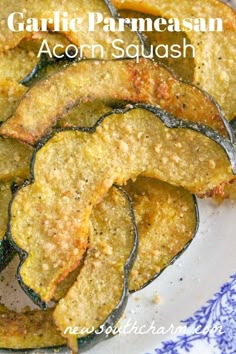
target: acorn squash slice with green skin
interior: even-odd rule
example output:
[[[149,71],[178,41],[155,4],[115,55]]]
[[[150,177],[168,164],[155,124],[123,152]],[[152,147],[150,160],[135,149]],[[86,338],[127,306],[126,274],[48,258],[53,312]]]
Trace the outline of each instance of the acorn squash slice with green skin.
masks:
[[[0,70],[0,79],[6,79],[14,81],[19,82],[34,68],[38,61],[37,54],[32,51],[28,51],[19,47],[15,48],[0,54],[0,61],[1,65]]]
[[[3,306],[0,306],[0,348],[10,350],[23,350],[41,348],[50,348],[65,345],[65,339],[60,334],[53,321],[53,309],[49,309],[45,311],[41,310],[29,310],[21,312],[15,312],[8,309]]]
[[[144,33],[149,45],[151,44],[155,47],[161,44],[170,48],[173,45],[180,45],[179,49],[182,54],[179,58],[174,58],[170,56],[166,57],[166,50],[164,47],[160,47],[159,52],[158,50],[159,56],[157,57],[154,52],[154,59],[158,62],[162,63],[172,70],[175,75],[180,79],[186,82],[193,82],[194,70],[194,59],[190,50],[186,51],[186,56],[183,55],[183,41],[185,40],[187,45],[191,43],[188,38],[185,32],[176,32],[178,31],[171,32],[167,30],[163,30],[168,27],[163,24],[161,32],[154,31],[144,31]],[[144,18],[142,19],[151,18],[153,21],[157,18],[154,16],[145,14],[140,12],[128,10],[120,10],[119,15],[123,18]]]
[[[68,344],[76,353],[80,349],[87,349],[100,341],[109,337],[110,335],[109,331],[112,330],[122,315],[126,306],[129,292],[128,285],[129,272],[132,267],[137,254],[138,246],[138,241],[134,215],[129,197],[116,188],[112,188],[94,210],[90,220],[89,244],[85,260],[77,279],[70,289],[66,296],[58,303],[53,314],[54,320],[62,335],[68,339]]]
[[[113,294],[116,298],[115,300],[110,294],[107,294],[107,301],[111,300],[107,308],[102,311],[110,311],[111,306],[115,305],[111,316],[103,324],[111,326],[115,324],[121,315],[126,305],[128,293],[128,274],[136,256],[138,245],[138,236],[136,228],[132,203],[127,194],[120,187],[112,187],[100,204],[96,206],[91,217],[90,247],[85,262],[84,267],[92,269],[93,274],[90,278],[88,285],[92,287],[90,291],[95,291],[90,282],[92,277],[99,282],[99,286],[105,281],[110,282],[116,278],[120,286],[115,288]],[[0,305],[0,348],[5,349],[18,350],[52,348],[66,344],[66,339],[62,337],[53,320],[53,314],[54,308],[43,310],[28,310],[18,313],[9,310],[5,307]],[[110,291],[108,285],[103,284],[104,290],[100,293],[100,297],[104,295],[106,291]],[[84,301],[92,301],[89,291],[85,296]],[[98,307],[90,312],[98,311],[96,318],[101,313]],[[106,266],[111,267],[105,277]],[[102,270],[98,262],[103,262]],[[86,273],[83,269],[81,277]],[[94,342],[97,342],[97,336]],[[118,305],[114,302],[117,300]]]
[[[21,84],[27,87],[31,87],[37,82],[44,79],[75,61],[78,61],[79,57],[71,58],[65,53],[65,49],[70,43],[66,38],[66,37],[60,34],[50,33],[44,34],[40,33],[37,39],[24,41],[19,45],[29,50],[32,46],[33,53],[34,51],[38,57],[38,52],[40,48],[40,41],[47,40],[48,45],[51,51],[53,50],[53,46],[57,45],[62,47],[57,50],[57,54],[62,57],[60,57],[51,56],[47,53],[42,53],[38,59],[36,64],[25,76],[21,78]]]
[[[2,124],[0,128],[0,134],[5,136],[14,137],[29,144],[34,144],[50,131],[60,118],[66,115],[69,109],[81,103],[97,100],[108,102],[112,100],[139,102],[157,105],[179,118],[204,124],[216,130],[224,136],[232,138],[232,130],[228,122],[224,120],[221,110],[213,99],[196,87],[179,81],[163,66],[150,60],[140,59],[139,63],[133,60],[97,61],[91,60],[74,63],[48,78],[34,85],[26,94],[12,117]]]
[[[116,12],[114,8],[108,0],[85,0],[81,1],[73,0],[59,1],[61,0],[49,1],[40,0],[36,2],[32,0],[19,0],[16,4],[13,0],[7,3],[1,0],[0,4],[1,6],[0,15],[1,21],[0,53],[16,46],[24,39],[31,39],[34,32],[26,32],[25,30],[18,32],[14,32],[9,30],[7,23],[8,16],[12,13],[17,12],[24,12],[24,22],[28,18],[34,18],[39,19],[44,18],[48,19],[53,18],[53,23],[48,24],[48,30],[54,31],[54,12],[57,11],[62,15],[64,12],[68,12],[68,22],[74,18],[80,18],[81,22],[77,31],[69,30],[64,32],[60,30],[58,31],[64,34],[70,42],[79,47],[83,45],[91,46],[96,44],[102,46],[104,49],[104,59],[112,59],[112,55],[114,51],[111,44],[114,39],[121,39],[123,42],[120,47],[125,48],[130,44],[140,45],[140,41],[136,33],[130,31],[128,27],[125,32],[116,31],[112,32],[112,31],[105,32],[103,29],[103,24],[98,24],[94,31],[89,29],[89,20],[88,13],[100,13],[105,17],[103,18],[116,16]],[[91,49],[84,47],[83,56],[91,58]],[[95,51],[95,57],[100,58],[100,51]],[[19,17],[16,16],[15,22],[19,21]],[[60,25],[62,24],[62,19],[59,19]]]
[[[54,58],[56,57],[51,58],[46,54],[42,54],[36,65],[34,67],[21,81],[21,84],[27,87],[31,87],[37,83],[37,82],[42,80],[59,71],[63,68],[70,64],[71,62],[78,61],[77,59],[71,59],[64,54],[66,56],[61,59]]]
[[[148,1],[138,0],[112,0],[112,3],[116,6],[118,10],[132,10],[137,11],[155,16],[160,16],[168,19],[175,18],[182,20],[185,18],[203,18],[207,20],[212,19],[222,19],[223,25],[223,31],[203,31],[187,30],[186,34],[195,48],[196,53],[194,58],[195,66],[193,83],[205,90],[215,98],[222,107],[229,121],[236,115],[236,104],[235,97],[236,85],[235,80],[236,30],[236,14],[234,10],[220,1],[216,0],[182,0],[177,6],[175,0],[152,0]],[[186,31],[185,27],[181,25],[181,30]]]
[[[223,196],[221,192],[221,194],[220,197],[232,199],[232,200],[236,201],[236,178],[234,178],[228,183],[224,186],[223,191]],[[234,132],[235,136],[236,136],[236,118],[235,118],[230,122]]]
[[[58,284],[79,265],[87,247],[89,220],[92,209],[115,182],[120,185],[140,175],[159,179],[176,186],[181,186],[191,193],[204,195],[222,182],[227,181],[236,170],[236,153],[233,144],[208,127],[199,124],[179,120],[158,108],[149,106],[137,105],[134,109],[118,110],[102,118],[91,128],[78,128],[58,131],[41,143],[35,151],[32,160],[32,176],[30,181],[17,191],[11,205],[8,238],[19,253],[21,260],[18,276],[21,286],[40,305],[40,298],[46,302],[52,299]]]
[[[51,58],[47,55],[43,54],[39,57],[38,55],[42,40],[46,40],[51,51],[55,45],[65,48],[71,43],[63,35],[55,33],[34,33],[33,38],[24,40],[16,47],[2,53],[0,53],[0,78],[1,86],[5,82],[9,81],[11,84],[11,98],[9,94],[9,103],[13,104],[13,94],[16,90],[18,82],[28,87],[33,85],[37,81],[58,70],[64,65],[70,63],[72,60],[64,54],[64,52],[60,47],[57,51],[58,55],[64,55],[63,59]],[[4,86],[0,88],[2,93]],[[20,84],[18,90],[20,92]],[[23,88],[26,92],[27,89]]]
[[[199,217],[197,203],[195,197],[182,188],[175,187],[164,182],[149,178],[139,177],[134,184],[131,180],[124,188],[133,200],[138,231],[139,233],[139,249],[136,261],[130,275],[129,282],[129,290],[133,292],[141,289],[148,285],[160,275],[168,265],[173,263],[187,248],[196,234],[198,229]]]
[[[8,208],[10,201],[12,197],[11,187],[11,183],[8,182],[4,183],[0,183],[0,273],[10,261],[15,253],[9,242],[5,237],[7,229],[8,217]]]
[[[220,185],[215,188],[214,189],[208,196],[211,197],[215,198],[217,201],[221,202],[225,199],[230,199],[236,201],[236,180],[235,176],[232,175],[232,179],[228,182]],[[231,126],[234,134],[236,137],[236,118],[234,118],[230,123]]]
[[[129,181],[124,188],[132,199],[135,212],[136,221],[139,234],[139,245],[137,257],[131,272],[129,280],[129,291],[133,292],[141,289],[149,284],[159,276],[165,268],[179,257],[189,245],[196,234],[198,229],[199,217],[197,203],[195,197],[182,188],[172,186],[167,183],[150,178],[142,177],[138,177],[135,182]],[[54,300],[58,300],[64,297],[75,281],[84,264],[81,264],[74,272],[70,273],[68,277],[59,285],[54,296]]]
[[[16,67],[15,70],[10,62],[8,65],[12,73],[16,73],[17,75],[16,79],[23,85],[27,87],[31,87],[33,85],[38,81],[46,78],[46,77],[59,70],[64,66],[75,60],[68,57],[65,53],[65,49],[70,43],[63,34],[55,33],[44,33],[40,32],[33,35],[32,39],[24,40],[15,48],[7,52],[2,54],[5,57],[10,56],[11,51],[13,53],[19,51],[25,53],[25,57],[32,56],[34,61],[34,65],[30,65],[26,59],[27,67],[25,64],[22,68],[18,63],[16,58],[14,62]],[[39,51],[43,41],[47,41],[48,46],[50,49],[51,53],[53,53],[53,49],[56,44],[58,46],[57,53],[59,56],[63,56],[62,58],[50,57],[49,54],[43,53],[39,56]]]

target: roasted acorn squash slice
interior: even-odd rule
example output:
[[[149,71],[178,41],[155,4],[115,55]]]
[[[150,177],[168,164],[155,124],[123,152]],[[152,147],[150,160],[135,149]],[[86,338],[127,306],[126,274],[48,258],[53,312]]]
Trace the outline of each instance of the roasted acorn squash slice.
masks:
[[[69,109],[81,103],[96,100],[108,101],[113,100],[133,101],[157,105],[179,118],[202,123],[211,127],[226,136],[233,133],[228,123],[223,121],[221,111],[211,98],[195,87],[179,81],[164,67],[150,60],[140,59],[139,64],[134,60],[96,61],[89,60],[73,64],[48,78],[38,83],[30,89],[24,97],[13,116],[8,119],[0,128],[0,134],[10,137],[14,137],[30,144],[34,144],[54,126],[59,118],[66,114]]]
[[[156,16],[161,16],[168,19],[172,18],[176,18],[180,21],[185,18],[203,18],[207,20],[210,18],[215,19],[222,19],[223,25],[223,32],[200,31],[188,30],[186,33],[192,45],[196,48],[194,78],[194,83],[212,95],[222,107],[226,115],[229,120],[235,117],[236,113],[236,102],[235,98],[236,84],[235,79],[236,71],[235,67],[236,45],[236,14],[234,10],[220,1],[216,0],[182,0],[177,4],[175,0],[151,0],[147,1],[139,0],[112,0],[112,3],[119,9],[133,10]],[[181,26],[181,30],[185,31],[185,27]]]
[[[156,279],[169,264],[174,262],[190,243],[197,232],[198,228],[198,210],[195,198],[188,192],[182,188],[178,188],[163,182],[151,178],[139,177],[136,182],[129,181],[125,189],[133,200],[138,231],[139,233],[139,248],[137,258],[132,269],[129,281],[129,288],[131,292],[139,290],[146,286]]]
[[[117,111],[113,114],[104,117],[92,128],[69,129],[68,131],[55,132],[52,137],[42,142],[36,150],[32,162],[32,177],[30,183],[17,191],[10,208],[11,217],[9,238],[21,255],[22,262],[19,274],[19,280],[24,288],[29,287],[45,301],[49,301],[53,296],[57,285],[72,271],[77,267],[87,247],[88,235],[88,221],[93,207],[114,183],[123,184],[129,179],[142,175],[156,178],[177,186],[182,186],[192,193],[204,194],[224,181],[228,181],[236,170],[235,148],[231,143],[206,126],[179,120],[157,108],[139,105],[136,109]]]
[[[123,195],[119,190],[112,188],[104,198],[100,204],[96,206],[90,220],[89,244],[84,264],[76,281],[67,294],[58,304],[54,312],[54,319],[63,336],[67,337],[69,346],[76,352],[80,348],[87,348],[94,345],[99,341],[109,337],[107,331],[112,329],[116,324],[123,313],[128,299],[128,277],[137,253],[137,235],[133,212],[128,197]]]
[[[53,308],[45,311],[41,310],[34,310],[22,312],[14,312],[2,306],[0,308],[0,349],[23,350],[39,348],[47,348],[60,346],[65,344],[65,339],[60,334],[54,323],[52,313],[53,315]]]
[[[129,291],[133,292],[141,289],[149,284],[160,275],[165,268],[176,260],[188,246],[197,232],[198,228],[198,210],[195,198],[188,192],[182,188],[172,186],[167,183],[153,179],[139,176],[135,182],[131,181],[124,187],[132,199],[134,207],[136,220],[139,236],[139,246],[137,256],[129,278]],[[58,287],[54,296],[55,301],[63,298],[75,281],[83,266],[83,262],[79,267],[66,278]]]

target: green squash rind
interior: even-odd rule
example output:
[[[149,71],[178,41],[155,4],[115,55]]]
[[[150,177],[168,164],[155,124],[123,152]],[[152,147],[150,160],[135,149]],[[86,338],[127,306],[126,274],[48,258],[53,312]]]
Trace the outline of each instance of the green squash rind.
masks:
[[[119,303],[117,306],[107,318],[102,325],[104,328],[110,327],[114,328],[117,322],[122,315],[126,307],[128,299],[129,293],[129,289],[128,284],[129,274],[132,267],[136,258],[138,249],[138,232],[135,219],[135,215],[132,201],[127,192],[122,189],[122,187],[114,185],[123,194],[127,201],[129,209],[131,222],[133,229],[134,242],[132,250],[124,266],[124,275],[123,290],[121,298]],[[94,333],[82,338],[78,339],[78,344],[81,351],[87,350],[95,345],[99,342],[106,339],[110,338],[112,336],[110,334],[106,335],[105,330],[100,334]],[[31,298],[34,297],[35,301],[42,308],[47,308],[46,304],[41,301],[42,300],[37,300],[38,296],[34,292],[27,288],[26,289],[28,294]],[[20,253],[21,261],[22,263],[27,256],[26,252],[22,253],[22,250],[19,249]],[[57,347],[50,347],[46,349],[62,349],[68,347],[62,346]],[[28,353],[24,350],[14,350],[14,351]],[[8,351],[11,351],[10,347]],[[19,271],[20,264],[18,269]],[[21,282],[21,286],[23,285]]]
[[[64,58],[50,58],[46,55],[42,54],[40,58],[38,63],[26,77],[22,79],[20,83],[26,87],[30,87],[34,85],[38,81],[47,77],[47,68],[50,67],[52,68],[52,71],[57,71],[68,65],[69,65],[73,62],[78,62],[84,59],[79,57],[71,58],[67,57],[65,53]],[[105,4],[110,12],[112,17],[116,19],[120,17],[115,7],[110,0],[103,0]],[[143,45],[147,52],[149,52],[150,45],[148,43],[145,36],[140,31],[135,31],[136,34],[142,45]],[[126,25],[128,29],[131,25]]]
[[[47,74],[47,69],[51,69],[53,73],[68,65],[72,62],[76,61],[77,59],[64,58],[60,59],[54,58],[50,58],[46,55],[41,55],[40,59],[36,65],[28,75],[22,79],[20,83],[25,86],[28,87],[32,87],[36,82],[46,78],[47,76],[51,74],[52,73]]]
[[[224,150],[231,165],[232,172],[236,175],[236,149],[232,142],[222,136],[214,130],[204,125],[183,120],[177,119],[175,117],[159,108],[150,105],[140,104],[133,105],[129,105],[123,109],[116,109],[102,116],[92,128],[73,128],[57,129],[48,136],[43,138],[34,151],[31,162],[31,178],[20,187],[22,188],[30,184],[34,183],[34,164],[37,152],[45,145],[47,141],[51,138],[58,132],[70,130],[93,133],[95,132],[97,127],[110,115],[115,113],[119,114],[127,112],[136,108],[141,108],[153,113],[166,127],[176,129],[189,129],[200,133],[217,143]],[[11,221],[10,221],[8,226],[7,237],[10,243],[20,257],[20,262],[17,273],[17,278],[22,288],[26,293],[36,304],[42,308],[46,308],[46,305],[35,292],[28,288],[23,282],[20,275],[20,270],[22,265],[27,257],[27,252],[19,248],[11,235]],[[9,210],[9,221],[11,218],[11,205],[14,199],[13,195]]]

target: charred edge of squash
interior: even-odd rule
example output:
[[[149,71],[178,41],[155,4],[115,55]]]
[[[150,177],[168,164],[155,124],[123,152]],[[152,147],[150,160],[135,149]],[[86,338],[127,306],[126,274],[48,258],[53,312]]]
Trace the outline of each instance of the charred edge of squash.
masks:
[[[93,134],[101,123],[112,114],[123,114],[133,109],[140,108],[148,111],[154,114],[154,116],[162,122],[166,127],[176,129],[189,129],[197,132],[207,137],[218,144],[224,151],[231,165],[232,173],[236,176],[236,147],[231,142],[231,141],[223,137],[213,129],[205,125],[197,123],[191,122],[176,118],[172,115],[161,109],[155,106],[138,103],[139,104],[129,105],[123,108],[116,109],[103,115],[95,124],[93,127],[85,128],[87,127],[79,127],[57,128],[50,134],[41,140],[36,147],[32,155],[30,167],[30,178],[21,186],[19,188],[23,188],[33,183],[35,179],[34,174],[34,168],[37,152],[54,136],[58,133],[64,131],[78,131]],[[47,308],[47,304],[40,299],[39,295],[25,285],[20,275],[21,267],[28,255],[26,251],[18,247],[11,234],[11,206],[15,196],[14,194],[9,205],[9,219],[7,231],[7,238],[12,246],[20,256],[20,262],[17,271],[17,278],[21,287],[24,291],[32,300],[38,306],[43,309]]]
[[[21,84],[27,87],[30,87],[38,81],[40,81],[44,77],[43,73],[46,68],[51,66],[52,67],[58,65],[59,65],[58,70],[60,70],[60,65],[62,69],[65,66],[72,64],[71,63],[79,61],[79,58],[69,58],[64,52],[64,57],[62,58],[57,58],[55,57],[51,58],[46,54],[42,54],[37,64],[36,65],[29,74],[20,81],[20,85]]]
[[[134,241],[133,248],[129,256],[124,265],[123,272],[124,276],[123,285],[123,291],[118,305],[113,309],[111,313],[97,329],[92,333],[84,337],[77,339],[77,342],[80,352],[86,351],[101,341],[105,340],[112,337],[111,334],[106,333],[106,329],[110,328],[114,328],[116,324],[122,315],[124,311],[127,304],[129,293],[129,273],[132,268],[136,258],[138,250],[139,239],[137,226],[135,218],[135,214],[134,210],[133,203],[128,193],[121,187],[115,184],[113,186],[122,192],[127,201],[129,208],[130,217],[133,228]]]
[[[174,264],[178,259],[188,248],[197,234],[199,228],[200,220],[199,210],[196,196],[194,195],[192,195],[192,196],[194,203],[195,214],[196,224],[194,232],[191,239],[187,242],[183,248],[177,253],[165,267],[161,269],[161,271],[155,274],[152,279],[149,280],[145,283],[139,288],[134,290],[130,290],[131,295],[132,294],[143,289],[149,285],[165,271],[165,269]]]

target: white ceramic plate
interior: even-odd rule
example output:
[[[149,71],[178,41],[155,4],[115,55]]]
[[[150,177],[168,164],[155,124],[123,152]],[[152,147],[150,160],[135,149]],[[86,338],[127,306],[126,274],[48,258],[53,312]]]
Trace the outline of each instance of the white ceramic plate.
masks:
[[[196,354],[236,354],[236,248],[235,227],[236,205],[229,201],[219,206],[209,201],[199,201],[200,215],[200,228],[196,237],[186,252],[155,281],[145,289],[131,296],[125,315],[121,323],[119,335],[100,344],[86,354],[181,354],[185,353]],[[13,308],[14,293],[12,289],[16,288],[20,293],[20,302],[16,305],[17,309],[29,304],[29,300],[19,287],[13,275],[17,262],[16,258],[1,275],[1,279],[6,278],[12,278],[12,283],[1,282],[0,296],[2,302]],[[31,351],[30,352],[33,353],[52,353],[48,350]],[[153,301],[158,295],[161,301],[157,304]],[[67,349],[62,349],[56,352],[68,353]],[[236,0],[230,3],[236,5]],[[0,351],[5,354],[8,351]]]

